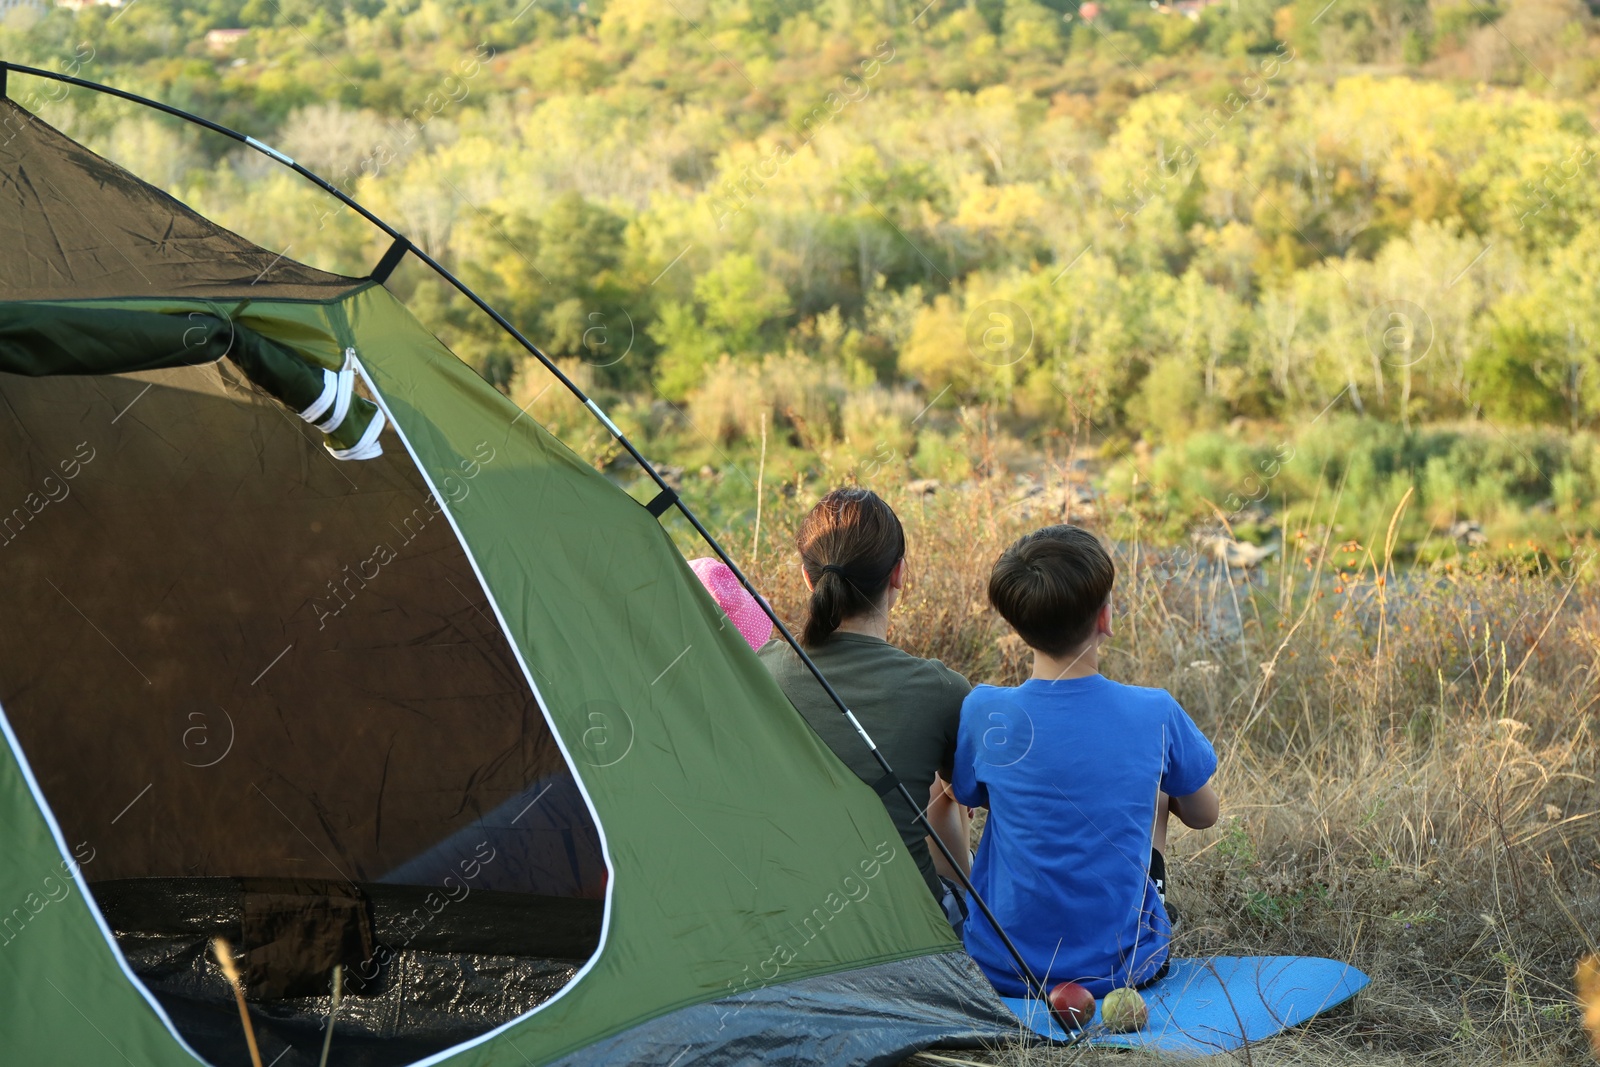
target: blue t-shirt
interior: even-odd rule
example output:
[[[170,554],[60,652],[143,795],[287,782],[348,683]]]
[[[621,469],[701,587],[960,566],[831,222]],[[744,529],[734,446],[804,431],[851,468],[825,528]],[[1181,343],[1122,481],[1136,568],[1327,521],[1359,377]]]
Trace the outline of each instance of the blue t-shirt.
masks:
[[[1098,998],[1118,986],[1143,984],[1159,970],[1167,955],[1171,927],[1148,875],[1157,793],[1186,797],[1204,787],[1217,768],[1214,749],[1183,709],[1166,690],[1128,686],[1096,675],[1057,681],[1030,680],[1015,689],[978,685],[962,706],[952,787],[960,803],[990,809],[972,871],[973,883],[1034,972],[1047,986],[1077,980]],[[1000,938],[976,908],[966,926],[965,946],[1002,996],[1025,996],[1028,992]]]

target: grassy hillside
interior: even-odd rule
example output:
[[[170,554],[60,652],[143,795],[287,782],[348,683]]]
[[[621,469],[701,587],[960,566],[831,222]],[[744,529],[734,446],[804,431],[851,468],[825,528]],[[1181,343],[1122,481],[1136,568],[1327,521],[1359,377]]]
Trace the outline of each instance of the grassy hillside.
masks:
[[[1591,566],[1576,582],[1468,568],[1420,576],[1398,574],[1384,545],[1329,536],[1326,498],[1318,522],[1289,532],[1289,551],[1250,582],[1189,553],[1126,545],[1115,550],[1114,637],[1101,663],[1108,677],[1171,690],[1217,747],[1222,820],[1213,831],[1174,831],[1169,885],[1183,921],[1174,942],[1180,955],[1304,954],[1348,960],[1374,979],[1355,1001],[1310,1026],[1217,1062],[1300,1067],[1553,1067],[1591,1063],[1571,980],[1578,956],[1596,951],[1600,919],[1600,743],[1595,730],[1600,662],[1600,608]],[[889,495],[908,527],[910,586],[891,618],[889,639],[991,684],[1015,684],[1030,673],[1026,649],[987,608],[983,593],[994,556],[1041,517],[1002,484],[958,496]],[[809,500],[778,501],[764,517],[760,551],[736,545],[789,620],[802,618],[804,600],[789,534]],[[907,1067],[1069,1067],[1128,1065],[1127,1053],[1011,1048],[915,1057]]]

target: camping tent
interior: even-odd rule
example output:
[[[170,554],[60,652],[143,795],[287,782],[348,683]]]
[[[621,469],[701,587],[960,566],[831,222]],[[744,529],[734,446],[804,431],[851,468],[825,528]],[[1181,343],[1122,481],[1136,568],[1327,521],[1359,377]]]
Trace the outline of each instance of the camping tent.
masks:
[[[7,1063],[147,1067],[249,1063],[239,1019],[208,942],[220,934],[242,949],[250,1009],[264,1064],[316,1064],[335,964],[350,978],[335,1020],[332,1063],[364,1067],[422,1063],[473,1065],[787,1062],[892,1063],[915,1048],[1015,1034],[1017,1025],[961,951],[876,796],[817,739],[699,586],[657,518],[487,385],[419,325],[382,283],[405,241],[366,279],[327,274],[248,242],[89,151],[9,99],[0,99],[0,559],[6,618],[0,630],[0,1003]]]

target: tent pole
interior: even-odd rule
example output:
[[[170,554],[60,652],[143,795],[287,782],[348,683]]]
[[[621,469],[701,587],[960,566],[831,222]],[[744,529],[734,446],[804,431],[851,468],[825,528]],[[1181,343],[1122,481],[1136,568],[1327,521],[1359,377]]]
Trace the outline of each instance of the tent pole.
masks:
[[[1048,1000],[1048,991],[1036,976],[927,817],[925,806],[918,803],[869,735],[796,638],[690,508],[626,436],[591,398],[525,335],[453,273],[408,238],[331,183],[284,154],[254,138],[181,109],[124,90],[51,71],[0,61],[0,86],[9,71],[41,77],[111,95],[158,110],[233,139],[285,165],[343,203],[394,240],[404,242],[408,250],[470,300],[553,374],[604,426],[661,490],[673,492],[672,503],[763,609],[782,636],[864,742],[872,756],[903,800],[907,803],[958,877],[962,887],[997,933],[1033,995]]]

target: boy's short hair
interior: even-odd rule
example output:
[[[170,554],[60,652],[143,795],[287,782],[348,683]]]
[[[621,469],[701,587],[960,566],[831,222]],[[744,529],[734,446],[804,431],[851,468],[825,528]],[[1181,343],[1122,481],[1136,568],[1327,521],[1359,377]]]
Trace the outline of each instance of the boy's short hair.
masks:
[[[988,585],[988,600],[1029,647],[1057,657],[1081,645],[1093,635],[1096,615],[1107,601],[1115,581],[1115,566],[1095,535],[1078,526],[1062,524],[1045,527],[1020,539],[1004,551],[994,566]]]

